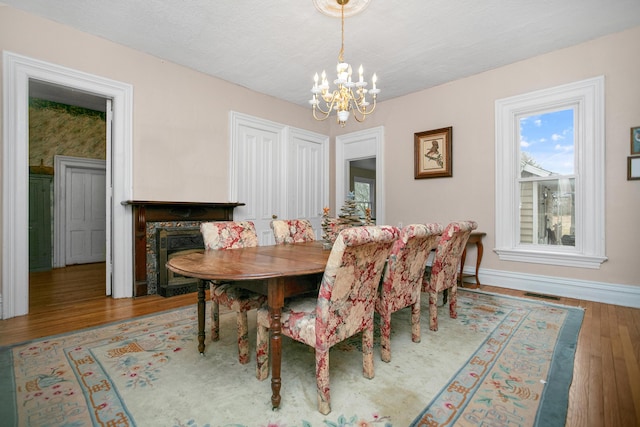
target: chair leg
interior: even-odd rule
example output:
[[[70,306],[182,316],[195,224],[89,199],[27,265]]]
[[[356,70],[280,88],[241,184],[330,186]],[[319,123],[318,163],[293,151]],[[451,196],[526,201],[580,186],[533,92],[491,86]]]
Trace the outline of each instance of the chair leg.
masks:
[[[237,333],[239,360],[240,364],[247,364],[249,361],[249,354],[248,331],[248,326],[247,311],[238,311],[236,316],[237,320]]]
[[[381,346],[381,359],[385,362],[390,362],[391,358],[390,343],[390,333],[391,313],[387,310],[384,314],[380,314],[380,324]]]
[[[257,330],[256,355],[256,376],[258,380],[265,380],[269,375],[269,329],[259,324],[258,323]]]
[[[456,319],[457,317],[457,286],[455,283],[451,289],[450,287],[450,302],[449,307],[450,317]]]
[[[429,303],[430,325],[430,330],[434,331],[438,331],[437,308],[437,297],[438,293],[434,291],[429,291]]]
[[[419,295],[417,301],[411,307],[411,314],[412,336],[412,341],[418,344],[421,340],[421,335],[420,322],[421,310],[420,305],[421,303]]]
[[[211,331],[212,341],[219,341],[219,305],[216,300],[212,299],[211,304]]]
[[[363,330],[362,335],[363,361],[363,374],[366,378],[371,379],[373,378],[375,374],[374,370],[373,347],[373,322],[371,322],[371,325]]]
[[[325,415],[331,412],[330,401],[329,367],[329,349],[323,350],[316,349],[315,356],[316,354],[316,372],[317,390],[318,408],[319,412]]]

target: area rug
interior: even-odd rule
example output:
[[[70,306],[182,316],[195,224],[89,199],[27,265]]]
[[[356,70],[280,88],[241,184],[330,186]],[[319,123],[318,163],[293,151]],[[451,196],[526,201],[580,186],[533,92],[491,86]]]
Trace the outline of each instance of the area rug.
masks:
[[[317,411],[313,349],[283,337],[281,408],[273,411],[270,404],[271,382],[255,379],[255,360],[246,365],[238,364],[234,313],[221,314],[221,341],[210,342],[208,328],[205,355],[200,355],[197,350],[195,306],[21,344],[0,348],[0,424],[11,426],[87,426],[292,427],[518,425],[563,426],[566,418],[568,392],[572,377],[575,348],[583,314],[581,309],[537,301],[460,289],[457,320],[448,317],[448,307],[439,307],[439,332],[428,330],[428,301],[422,303],[422,342],[412,343],[408,308],[392,315],[391,363],[380,361],[379,337],[376,331],[375,378],[363,378],[359,336],[333,347],[330,354],[331,412],[325,417]],[[251,349],[255,351],[255,328],[250,330]],[[254,313],[250,313],[250,325],[255,323]]]

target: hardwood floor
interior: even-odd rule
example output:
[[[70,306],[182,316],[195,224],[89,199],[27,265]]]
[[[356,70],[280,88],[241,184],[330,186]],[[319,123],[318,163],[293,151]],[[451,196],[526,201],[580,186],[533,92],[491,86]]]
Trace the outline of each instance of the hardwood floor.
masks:
[[[98,263],[64,267],[47,272],[30,273],[30,298],[28,315],[0,321],[0,346],[113,322],[151,313],[162,311],[195,303],[196,299],[195,294],[183,295],[166,298],[156,295],[132,298],[116,299],[105,296],[105,268],[103,263]]]
[[[619,427],[640,426],[640,309],[636,309],[568,298],[559,298],[558,304],[584,307],[585,315],[576,351],[573,382],[570,391],[567,426]],[[42,273],[31,273],[30,278],[30,311],[28,315],[0,321],[0,346],[98,325],[183,306],[195,303],[195,294],[182,295],[166,298],[154,295],[127,299],[114,299],[104,296],[104,264],[90,264],[64,268]],[[525,292],[483,285],[481,290],[522,297]]]

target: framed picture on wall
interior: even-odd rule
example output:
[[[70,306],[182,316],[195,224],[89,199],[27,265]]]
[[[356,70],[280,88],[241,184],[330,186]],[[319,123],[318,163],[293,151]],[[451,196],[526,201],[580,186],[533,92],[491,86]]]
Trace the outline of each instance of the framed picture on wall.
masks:
[[[629,157],[628,158],[628,175],[627,179],[630,180],[640,180],[640,156],[631,156]]]
[[[416,133],[414,135],[414,179],[432,178],[439,177],[452,177],[452,127],[443,128]]]
[[[630,132],[631,152],[632,155],[636,155],[640,154],[640,126],[636,126],[638,127],[632,127]]]

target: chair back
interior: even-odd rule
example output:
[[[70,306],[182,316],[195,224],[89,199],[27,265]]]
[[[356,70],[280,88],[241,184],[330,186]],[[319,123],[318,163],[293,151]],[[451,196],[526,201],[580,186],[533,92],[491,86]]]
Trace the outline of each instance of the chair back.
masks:
[[[454,221],[447,225],[441,236],[437,246],[433,263],[431,269],[431,274],[427,284],[423,282],[423,291],[431,291],[438,292],[453,287],[456,283],[460,263],[462,254],[466,247],[467,242],[472,231],[478,227],[476,221]]]
[[[317,240],[310,221],[305,219],[293,219],[291,220],[272,220],[270,224],[271,228],[272,228],[276,244],[295,243],[313,241]]]
[[[394,242],[399,236],[398,228],[390,226],[365,226],[345,229],[340,232],[332,248],[321,283],[316,306],[316,344],[327,348],[373,325],[373,316],[377,291],[384,265]]]
[[[233,249],[258,246],[258,238],[254,223],[250,221],[221,221],[217,222],[210,222],[202,223],[200,228],[205,245],[205,249],[210,250]]]
[[[393,245],[382,278],[380,300],[391,313],[415,303],[420,294],[426,263],[430,253],[437,245],[444,228],[441,224],[435,223],[428,224],[411,224],[404,227],[400,232],[400,237]]]

